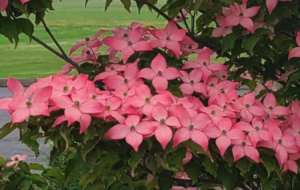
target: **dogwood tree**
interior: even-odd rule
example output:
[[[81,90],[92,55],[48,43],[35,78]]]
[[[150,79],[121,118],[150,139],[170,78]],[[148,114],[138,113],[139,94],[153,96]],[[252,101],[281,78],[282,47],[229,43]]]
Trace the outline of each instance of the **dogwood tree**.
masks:
[[[299,64],[300,53],[299,8],[299,0],[273,1],[246,1],[221,0],[217,2],[206,0],[168,0],[163,7],[156,7],[156,0],[120,0],[129,12],[134,1],[139,9],[150,8],[168,21],[165,27],[145,26],[141,23],[134,22],[126,28],[116,28],[110,32],[99,29],[93,37],[83,37],[84,40],[76,42],[68,55],[61,47],[44,20],[46,12],[52,9],[52,0],[42,0],[20,1],[0,0],[0,33],[17,45],[19,33],[24,33],[66,62],[59,74],[39,79],[26,90],[15,78],[9,78],[7,85],[13,96],[0,100],[0,109],[11,113],[12,121],[0,129],[0,140],[16,128],[20,130],[20,140],[39,155],[37,139],[43,138],[54,143],[50,157],[50,167],[57,157],[61,157],[66,165],[65,171],[54,168],[46,168],[38,164],[25,164],[26,156],[17,155],[8,160],[0,159],[0,183],[3,190],[23,188],[32,189],[50,189],[57,186],[66,187],[81,168],[89,168],[88,172],[80,176],[81,180],[78,185],[85,189],[207,189],[217,187],[249,189],[298,189],[300,181],[298,170],[300,151],[299,133],[300,129],[299,82],[300,77]],[[42,24],[59,49],[60,53],[34,36],[33,23],[21,15],[35,16],[37,24]],[[42,169],[41,175],[34,174],[29,170]],[[112,0],[106,0],[104,9],[108,9]],[[74,69],[78,71],[78,75],[67,75]],[[99,50],[102,46],[106,48],[105,54]]]

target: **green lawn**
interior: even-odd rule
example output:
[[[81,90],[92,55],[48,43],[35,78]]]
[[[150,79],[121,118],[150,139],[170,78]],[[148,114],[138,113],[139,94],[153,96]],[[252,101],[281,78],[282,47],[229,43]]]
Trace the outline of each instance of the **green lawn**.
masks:
[[[55,11],[50,11],[46,16],[46,21],[50,29],[66,51],[68,52],[70,48],[77,40],[81,40],[93,35],[97,31],[100,29],[104,29],[108,30],[114,28],[128,26],[131,22],[136,21],[142,22],[146,25],[154,25],[158,27],[163,27],[165,24],[165,20],[161,18],[157,18],[157,14],[154,12],[150,12],[147,8],[143,8],[140,15],[134,4],[132,8],[132,13],[127,12],[119,1],[114,1],[106,12],[104,10],[104,0],[91,0],[87,8],[84,8],[84,0],[64,0],[61,2],[55,0],[54,5]],[[41,77],[57,73],[64,64],[62,60],[53,55],[38,44],[32,42],[30,45],[28,38],[22,34],[20,37],[20,42],[16,50],[13,45],[4,37],[0,35],[0,62],[1,66],[0,73],[0,78],[6,78],[9,76],[20,78],[30,78]],[[46,42],[54,48],[54,45],[42,26],[36,26],[34,35]]]

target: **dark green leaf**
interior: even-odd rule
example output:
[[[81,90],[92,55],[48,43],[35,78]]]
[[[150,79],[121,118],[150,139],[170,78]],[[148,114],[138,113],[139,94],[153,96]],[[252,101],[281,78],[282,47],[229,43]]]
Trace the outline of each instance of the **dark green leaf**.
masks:
[[[100,140],[101,139],[97,137],[92,140],[90,140],[86,143],[81,151],[82,158],[85,160],[86,160],[86,157],[89,152],[92,151],[99,142]]]
[[[122,3],[125,9],[129,12],[130,12],[131,2],[131,0],[120,0]]]
[[[43,170],[41,171],[45,170],[45,168],[42,164],[36,163],[30,163],[29,166],[30,170]]]
[[[89,184],[94,181],[96,176],[92,173],[89,172],[85,174],[81,177],[79,184],[79,185],[83,187]]]
[[[82,167],[83,167],[85,162],[82,159],[78,154],[74,159],[70,160],[67,164],[65,172],[65,186],[67,186],[71,179],[73,179],[78,173],[79,172],[80,172]]]
[[[237,179],[237,174],[236,170],[232,170],[231,173],[227,171],[225,167],[220,165],[218,169],[218,176],[217,176],[220,180],[226,189],[227,190],[233,190],[235,188],[235,184]]]
[[[11,126],[11,123],[8,123],[4,125],[0,130],[0,140],[4,138],[17,128],[17,125],[15,125]]]
[[[0,157],[0,167],[4,166],[6,164],[6,160],[2,157]]]
[[[235,42],[238,37],[238,35],[234,33],[233,33],[226,35],[222,40],[222,54],[223,54],[229,50],[233,49],[234,47]]]
[[[145,150],[141,149],[137,152],[136,153],[133,149],[131,152],[131,157],[129,158],[128,163],[131,169],[131,175],[134,176],[134,170],[140,162],[142,159],[145,153]]]
[[[215,178],[217,175],[217,171],[218,167],[217,163],[212,163],[210,159],[206,156],[203,161],[202,164],[207,172],[214,176]]]
[[[198,163],[193,159],[191,161],[184,165],[184,171],[186,172],[189,177],[193,182],[194,184],[198,179],[198,175],[199,177],[202,172],[201,169]]]
[[[106,11],[112,2],[114,0],[106,0],[105,7],[105,11]]]
[[[241,175],[244,176],[246,172],[247,173],[251,169],[253,162],[246,158],[243,158],[241,159],[236,162],[236,166],[240,171]]]
[[[37,174],[33,174],[29,176],[28,179],[30,179],[34,181],[42,183],[46,183],[46,180],[41,176]]]
[[[158,178],[158,185],[160,190],[170,190],[173,185],[174,185],[173,181],[160,178]],[[172,172],[166,171],[165,170],[162,174],[162,175],[167,176],[171,176]]]
[[[102,182],[95,182],[97,183],[87,186],[89,187],[84,188],[84,190],[105,190],[105,184]]]
[[[242,44],[242,48],[243,48],[248,51],[250,55],[253,55],[253,49],[259,40],[260,39],[259,37],[251,36],[250,37],[246,37],[243,41]]]
[[[18,18],[20,19],[17,19],[19,29],[20,27],[21,32],[27,35],[30,39],[31,40],[34,30],[34,27],[31,21],[27,19],[23,18]]]
[[[19,190],[30,190],[30,189],[32,182],[31,180],[27,179],[23,180],[22,179],[21,185],[20,183],[21,189]]]

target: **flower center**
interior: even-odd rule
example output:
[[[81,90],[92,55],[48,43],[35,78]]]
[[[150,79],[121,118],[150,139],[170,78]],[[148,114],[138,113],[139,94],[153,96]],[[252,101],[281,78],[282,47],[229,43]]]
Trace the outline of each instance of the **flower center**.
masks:
[[[165,123],[165,119],[161,119],[160,122],[163,126]]]
[[[213,109],[211,112],[212,116],[213,115],[216,113]]]
[[[110,105],[106,105],[105,108],[106,110],[110,110],[111,109]]]
[[[175,17],[178,19],[182,18],[178,15],[178,16]]]
[[[64,86],[63,89],[63,91],[68,91],[68,86]]]
[[[166,40],[170,41],[169,40],[171,39],[169,35],[167,38],[166,36]]]
[[[124,91],[123,96],[127,96],[128,94],[129,93],[125,92]]]
[[[190,124],[189,127],[190,130],[193,130],[194,129],[194,125],[192,124]]]
[[[300,135],[300,131],[298,131],[299,136]]]
[[[224,94],[226,92],[224,91],[226,90],[222,89],[219,91]]]
[[[150,98],[148,97],[146,97],[145,100],[146,102],[150,102]]]
[[[86,51],[86,54],[89,55],[90,53],[90,51]]]
[[[76,107],[80,105],[80,102],[78,101],[74,101],[74,104]]]
[[[244,140],[242,143],[242,146],[246,146],[247,144]]]
[[[267,107],[271,110],[273,110],[273,106],[271,106]]]
[[[203,65],[206,66],[208,64],[205,62],[203,62]]]
[[[280,138],[278,141],[278,144],[282,144],[283,142],[282,138],[281,140]]]
[[[158,75],[161,76],[162,76],[162,71],[158,71]]]
[[[183,104],[181,103],[178,105],[183,107]]]
[[[84,40],[89,41],[90,41],[90,38],[88,37]]]
[[[92,96],[92,99],[96,99],[97,97],[94,93]]]
[[[131,46],[132,44],[132,42],[130,41],[128,41],[128,45]]]
[[[222,130],[222,134],[225,135],[227,134],[227,131],[226,130]]]
[[[113,67],[110,67],[111,72],[112,71],[116,69],[112,66]]]
[[[26,104],[27,107],[29,107],[33,104],[29,101],[27,101]]]
[[[211,85],[209,86],[214,87],[214,84],[212,83],[209,84]]]
[[[194,84],[194,80],[191,80],[190,83],[193,84]]]
[[[223,109],[227,109],[227,105],[225,105],[224,104]]]
[[[126,32],[123,36],[124,38],[128,37],[128,34]]]
[[[222,75],[222,79],[223,77],[225,80],[226,76],[227,75]]]
[[[248,104],[246,104],[245,107],[248,108],[251,106]]]
[[[124,83],[128,83],[128,79],[125,78],[124,81]]]
[[[192,49],[192,46],[190,45],[189,44],[188,49]]]
[[[259,126],[256,126],[255,129],[257,131],[260,129]]]
[[[133,124],[130,128],[131,131],[134,131],[135,130],[135,126]]]

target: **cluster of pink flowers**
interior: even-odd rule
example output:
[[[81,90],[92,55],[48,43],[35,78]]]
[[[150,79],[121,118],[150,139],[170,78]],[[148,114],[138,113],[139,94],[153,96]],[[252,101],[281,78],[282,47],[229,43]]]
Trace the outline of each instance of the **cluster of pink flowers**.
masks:
[[[100,40],[98,38],[103,31],[97,32],[96,37],[78,43],[72,48],[71,53],[83,45],[85,50],[88,48],[92,51],[104,44],[108,46],[111,60],[119,60],[119,53],[123,59],[122,63],[113,62],[105,67],[105,71],[96,76],[93,82],[88,79],[88,75],[68,76],[60,74],[40,79],[25,91],[23,87],[17,80],[10,77],[7,84],[12,93],[13,97],[0,99],[0,109],[8,111],[12,116],[12,124],[26,121],[31,116],[48,116],[52,112],[63,110],[64,114],[56,119],[53,128],[66,121],[70,126],[75,122],[80,123],[80,133],[85,132],[91,124],[92,118],[102,118],[106,121],[115,121],[119,123],[108,130],[105,136],[109,139],[116,140],[123,139],[137,151],[144,139],[152,137],[158,141],[164,150],[169,144],[175,148],[184,142],[190,140],[201,146],[204,151],[209,151],[209,143],[214,139],[222,157],[231,146],[235,162],[245,156],[258,163],[260,157],[258,148],[262,147],[271,149],[275,151],[278,162],[284,171],[290,170],[297,173],[298,168],[296,162],[300,157],[300,108],[298,102],[293,102],[290,107],[278,106],[274,95],[270,93],[257,100],[253,91],[239,97],[238,90],[240,84],[227,79],[227,67],[220,63],[215,63],[210,60],[217,55],[208,48],[197,49],[186,35],[185,30],[179,30],[172,20],[165,29],[160,29],[144,27],[140,24],[134,23],[126,29],[117,29],[113,31],[113,35]],[[150,68],[139,69],[139,59],[131,63],[126,62],[132,54],[151,50],[154,48],[163,48],[172,56],[178,57],[183,56],[188,57],[192,53],[198,53],[198,60],[189,60],[179,69],[167,65],[165,57],[158,53],[152,61]],[[182,81],[176,90],[181,91],[183,97],[177,97],[168,89],[173,81]],[[103,90],[99,90],[95,85],[95,81],[103,81]],[[208,99],[208,104],[204,105],[201,100]]]

